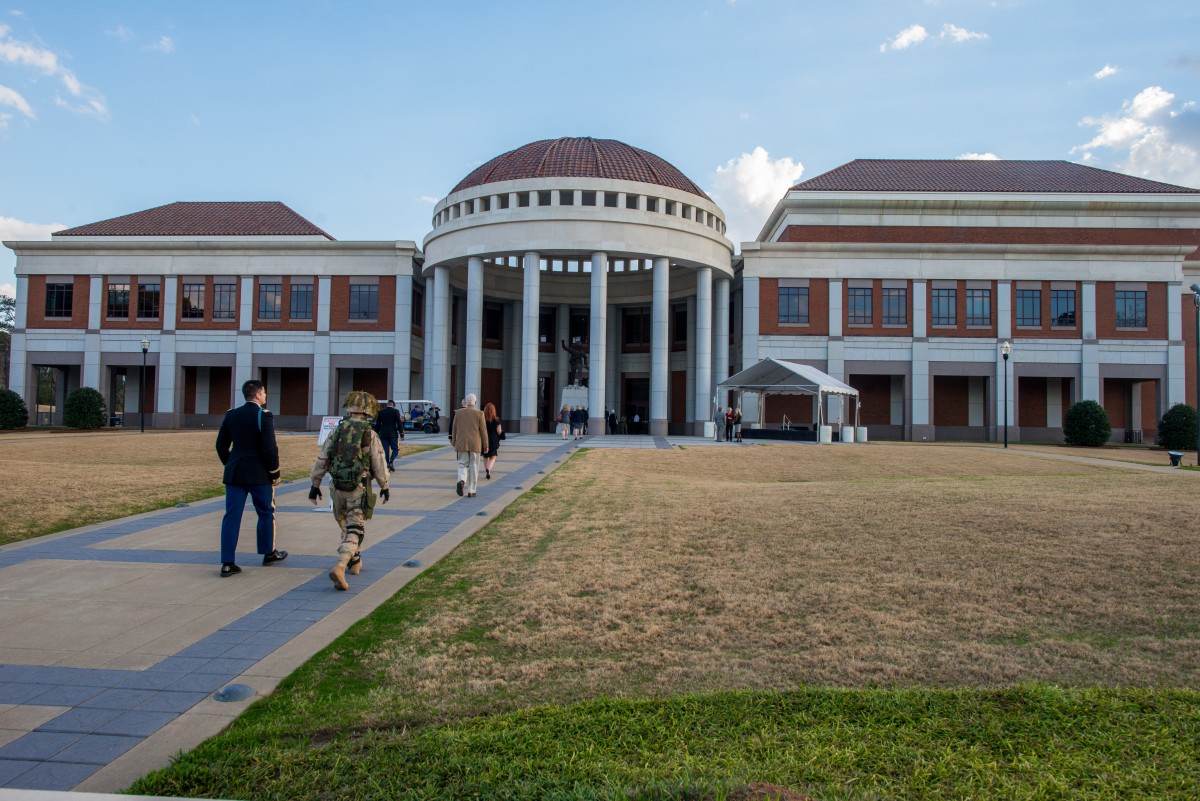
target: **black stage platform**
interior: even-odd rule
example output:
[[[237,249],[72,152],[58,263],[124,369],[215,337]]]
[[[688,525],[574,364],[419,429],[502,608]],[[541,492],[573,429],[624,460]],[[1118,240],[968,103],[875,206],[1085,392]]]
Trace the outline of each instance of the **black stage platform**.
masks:
[[[790,430],[766,429],[754,429],[743,427],[742,436],[744,440],[754,439],[761,440],[817,442],[817,434],[816,430],[794,428]]]

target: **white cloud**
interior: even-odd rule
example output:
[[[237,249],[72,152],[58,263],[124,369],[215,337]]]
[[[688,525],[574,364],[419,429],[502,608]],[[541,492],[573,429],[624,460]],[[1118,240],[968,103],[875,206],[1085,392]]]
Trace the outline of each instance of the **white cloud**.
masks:
[[[171,37],[161,36],[158,42],[143,49],[160,52],[166,54],[172,53],[175,49],[175,43]]]
[[[71,70],[61,64],[56,54],[49,50],[10,37],[10,28],[6,25],[0,24],[0,62],[33,69],[45,75],[59,77],[68,93],[77,101],[67,101],[57,98],[56,103],[61,106],[76,111],[95,115],[103,119],[108,118],[108,111],[103,95],[82,83]]]
[[[0,216],[0,241],[19,241],[50,240],[52,232],[63,230],[69,226],[61,223],[42,224],[25,222],[11,217]]]
[[[28,102],[17,91],[0,84],[0,105],[13,107],[29,118],[37,118]]]
[[[928,37],[928,33],[924,27],[918,24],[915,24],[902,30],[891,40],[880,45],[880,52],[885,52],[888,50],[903,50],[913,45],[921,43]]]
[[[963,42],[976,39],[985,39],[989,38],[989,34],[978,32],[973,32],[949,23],[943,25],[939,35],[941,39],[947,39],[956,42]]]
[[[798,181],[804,170],[803,164],[786,157],[772,160],[764,147],[758,146],[753,151],[729,160],[724,166],[718,166],[713,177],[714,198],[726,213],[727,237],[736,244],[756,237],[766,217],[790,187]]]
[[[0,286],[0,295],[11,297],[15,297],[16,293],[16,288],[14,283],[2,283]]]
[[[424,203],[427,203],[431,205],[435,205],[439,199],[435,197],[431,196],[420,196],[416,199]]]
[[[1101,80],[1119,72],[1119,68],[1106,64],[1103,68],[1096,72],[1093,76],[1096,80]]]
[[[124,42],[128,42],[134,38],[134,33],[123,25],[118,25],[116,29],[105,31],[105,35],[118,39]]]
[[[990,152],[984,153],[963,153],[956,157],[956,160],[999,160],[999,157],[995,154]]]
[[[1159,86],[1150,86],[1123,103],[1120,113],[1084,118],[1080,124],[1098,129],[1096,135],[1086,143],[1072,148],[1071,153],[1080,155],[1085,163],[1100,166],[1105,163],[1111,168],[1140,177],[1193,187],[1200,187],[1200,112],[1194,102],[1188,101],[1175,106],[1175,95]]]

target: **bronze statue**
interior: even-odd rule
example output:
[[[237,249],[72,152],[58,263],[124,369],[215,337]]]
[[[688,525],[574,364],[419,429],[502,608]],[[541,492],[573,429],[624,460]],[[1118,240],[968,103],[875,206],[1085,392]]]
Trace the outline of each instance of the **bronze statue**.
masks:
[[[561,348],[569,353],[570,384],[578,385],[582,382],[583,371],[587,369],[588,353],[587,345],[581,342],[568,344],[565,340],[561,340]]]

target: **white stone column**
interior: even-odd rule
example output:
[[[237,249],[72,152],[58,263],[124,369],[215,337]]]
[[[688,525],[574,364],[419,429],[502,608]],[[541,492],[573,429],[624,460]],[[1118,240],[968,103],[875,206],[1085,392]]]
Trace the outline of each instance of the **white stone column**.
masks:
[[[340,396],[331,400],[330,395],[333,388],[333,377],[331,373],[331,343],[330,328],[331,306],[331,277],[318,277],[316,288],[316,307],[315,311],[317,326],[314,339],[313,354],[312,397],[310,415],[316,418],[338,413],[336,406],[340,403]]]
[[[521,432],[527,434],[537,434],[537,404],[540,307],[540,254],[536,252],[526,252],[523,258],[522,334],[521,397]]]
[[[174,332],[166,332],[151,340],[152,347],[158,346],[159,355],[156,373],[156,383],[157,401],[154,410],[155,426],[177,427],[182,421],[175,416],[176,408],[176,386],[177,382],[176,353],[176,337]]]
[[[693,433],[698,436],[703,436],[703,422],[712,417],[712,316],[713,312],[712,281],[712,268],[705,266],[696,269],[696,295],[695,346],[696,357],[695,378],[695,406],[698,420],[694,420]],[[657,285],[654,299],[657,301]]]
[[[1094,281],[1084,281],[1082,287],[1080,308],[1082,317],[1081,384],[1079,391],[1078,400],[1092,400],[1101,401],[1101,387],[1099,365],[1099,349],[1097,333],[1096,285]]]
[[[466,314],[465,349],[465,377],[463,395],[474,393],[478,396],[481,392],[483,317],[483,291],[484,273],[483,260],[479,257],[469,257],[468,262],[468,276]]]
[[[685,383],[686,405],[685,413],[687,422],[699,420],[696,407],[696,334],[695,330],[696,312],[696,295],[692,294],[685,299],[685,312],[689,328],[686,351],[686,376]],[[701,409],[700,416],[704,413]]]
[[[743,275],[742,284],[742,352],[741,369],[745,370],[759,361],[759,280],[757,276],[751,277]]]
[[[233,382],[236,388],[246,381],[256,377],[252,375],[254,348],[252,326],[254,311],[254,278],[250,276],[243,276],[240,281],[238,327],[235,362],[235,373]],[[159,382],[162,380],[160,364]]]
[[[14,311],[14,322],[10,342],[9,388],[22,397],[28,409],[37,410],[37,382],[29,382],[26,348],[26,335],[28,280],[26,276],[18,274],[16,278],[16,289]]]
[[[1013,287],[1011,281],[997,281],[996,288],[997,305],[996,309],[997,317],[997,336],[1000,341],[1012,338],[1012,313]]]
[[[1184,288],[1182,282],[1172,282],[1167,285],[1167,314],[1168,324],[1167,369],[1165,409],[1177,403],[1186,403],[1185,365],[1186,355],[1183,343],[1182,314],[1183,303],[1192,303],[1192,293]],[[1190,403],[1195,403],[1195,397]]]
[[[669,295],[669,276],[670,264],[668,258],[655,258],[653,263],[652,288],[652,316],[649,433],[654,436],[663,436],[667,435],[668,393],[669,374],[668,369],[669,342],[668,329]]]
[[[722,275],[717,275],[714,282],[713,341],[713,388],[730,376],[729,368],[730,356],[729,351],[730,329],[730,279]],[[721,391],[718,396],[718,400],[724,407],[729,405],[728,391]],[[697,420],[704,422],[706,418],[698,413]]]
[[[101,346],[100,327],[102,276],[94,275],[89,278],[89,297],[88,320],[84,336],[84,359],[82,375],[82,385],[95,388],[107,397],[107,386],[101,386],[100,365]],[[170,323],[173,328],[174,320],[172,316]]]
[[[395,323],[392,375],[390,394],[391,400],[411,398],[412,303],[413,289],[413,279],[410,272],[396,276]]]
[[[449,269],[444,266],[439,266],[434,269],[433,344],[431,372],[433,387],[428,398],[443,410],[444,415],[457,406],[450,398],[448,353],[450,330],[450,306]]]
[[[594,252],[591,261],[591,290],[590,295],[589,326],[588,403],[589,416],[588,429],[590,434],[604,434],[606,422],[603,418],[606,401],[606,339],[608,258],[606,252]]]
[[[432,400],[431,394],[436,381],[431,372],[433,360],[433,323],[434,281],[433,274],[424,277],[423,292],[423,302],[424,306],[422,332],[422,386],[420,394],[422,398]]]

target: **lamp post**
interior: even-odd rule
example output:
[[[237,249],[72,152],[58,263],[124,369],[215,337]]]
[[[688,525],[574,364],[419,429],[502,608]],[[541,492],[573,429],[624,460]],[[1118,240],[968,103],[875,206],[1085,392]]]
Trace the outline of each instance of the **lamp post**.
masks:
[[[1008,428],[1009,424],[1008,405],[1007,368],[1008,361],[1013,347],[1009,341],[1005,341],[1000,348],[1004,366],[1004,377],[1003,381],[1004,387],[1004,410],[1003,414],[1004,418],[1004,448],[1008,449]]]
[[[150,344],[149,339],[142,339],[140,343],[143,356],[143,359],[139,384],[139,407],[141,418],[141,433],[145,432],[145,410],[144,405],[147,355]]]
[[[1196,311],[1196,369],[1197,413],[1197,430],[1196,434],[1197,452],[1197,466],[1200,466],[1200,284],[1194,283],[1190,287],[1192,292]]]

